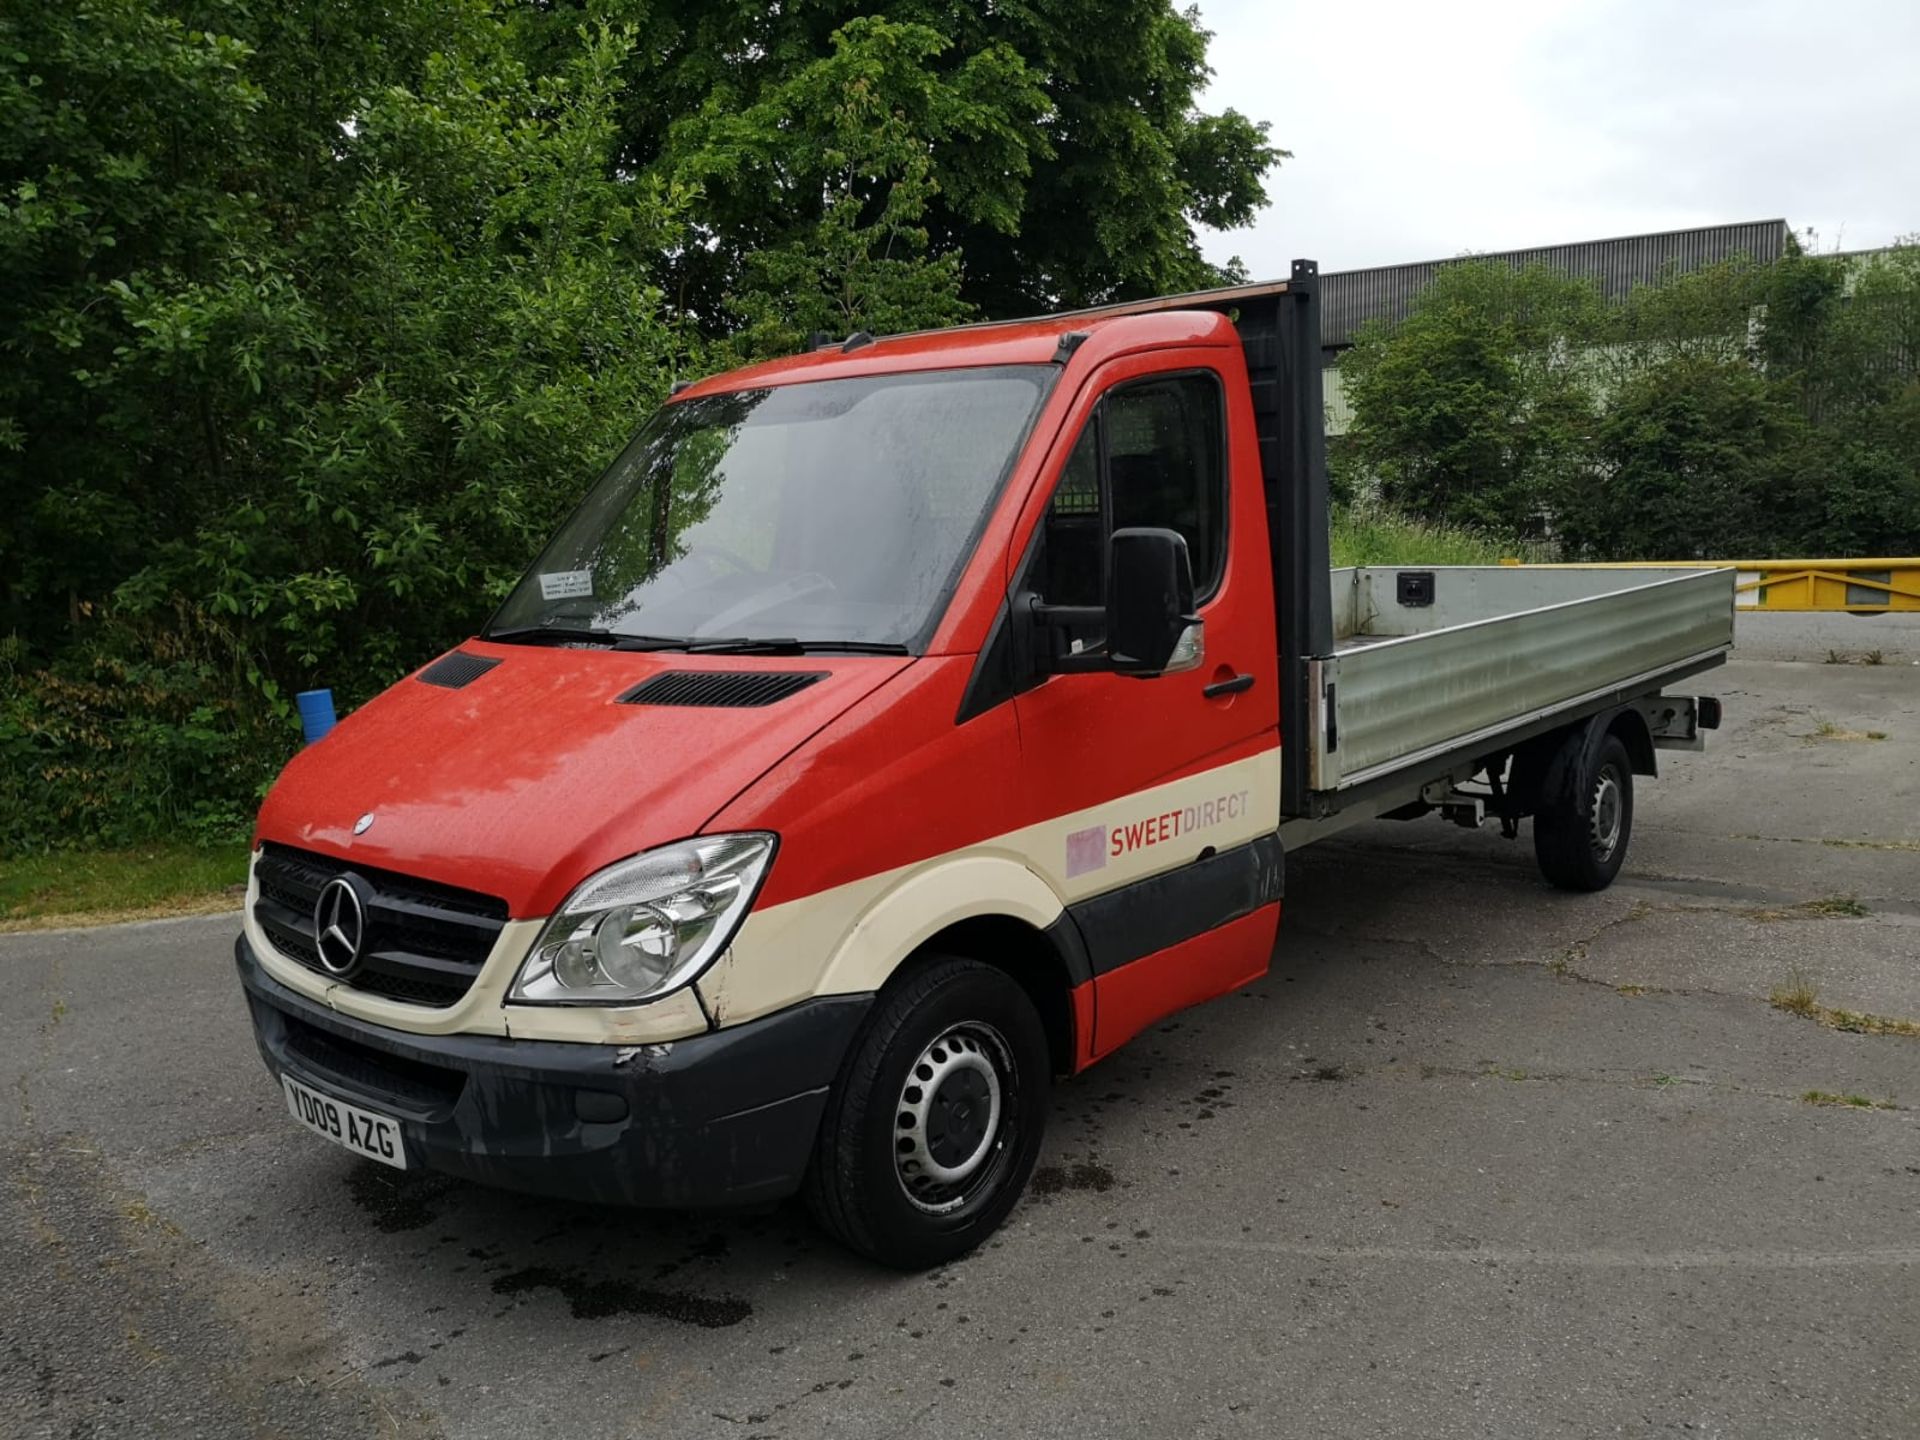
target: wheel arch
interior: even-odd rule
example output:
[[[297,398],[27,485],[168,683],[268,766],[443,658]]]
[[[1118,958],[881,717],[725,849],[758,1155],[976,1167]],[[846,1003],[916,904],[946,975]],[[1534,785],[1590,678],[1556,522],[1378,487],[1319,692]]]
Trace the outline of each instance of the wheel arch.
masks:
[[[1595,719],[1605,719],[1604,734],[1618,735],[1626,748],[1633,773],[1637,775],[1657,776],[1657,754],[1648,722],[1638,706],[1626,705]]]
[[[1633,774],[1657,776],[1656,751],[1645,716],[1633,704],[1612,707],[1571,725],[1542,734],[1524,743],[1515,751],[1510,790],[1517,814],[1534,814],[1568,782],[1567,772],[1570,760],[1577,755],[1589,764],[1607,737],[1617,735],[1626,749]]]
[[[1020,984],[1041,1017],[1055,1074],[1074,1073],[1091,1037],[1082,1033],[1074,992],[1091,977],[1082,943],[1071,918],[1063,915],[1060,921],[1044,930],[1008,915],[983,914],[953,923],[929,938],[894,972],[897,978],[922,963],[941,956],[960,956],[993,966]]]
[[[1079,931],[1055,890],[1026,865],[1005,856],[966,856],[913,874],[883,894],[860,916],[828,962],[818,988],[823,993],[879,989],[929,957],[955,954],[1003,969],[1027,991],[1043,1021],[1057,1072],[1071,1073],[1087,1040],[1076,1009],[1075,992],[1091,978],[1091,969]]]

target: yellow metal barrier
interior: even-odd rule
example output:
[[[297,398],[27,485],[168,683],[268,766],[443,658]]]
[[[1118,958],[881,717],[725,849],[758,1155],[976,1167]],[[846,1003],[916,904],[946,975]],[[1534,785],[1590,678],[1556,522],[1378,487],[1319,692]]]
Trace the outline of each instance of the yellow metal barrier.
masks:
[[[1565,568],[1727,568],[1736,571],[1736,604],[1741,607],[1777,611],[1845,611],[1855,613],[1920,612],[1920,557],[1903,558],[1724,560],[1587,563]],[[1504,564],[1519,565],[1518,560],[1505,560]]]

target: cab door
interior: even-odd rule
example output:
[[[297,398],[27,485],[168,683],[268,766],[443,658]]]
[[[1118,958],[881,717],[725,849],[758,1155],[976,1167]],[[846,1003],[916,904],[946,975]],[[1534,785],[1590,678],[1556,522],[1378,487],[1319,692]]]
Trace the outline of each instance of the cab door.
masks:
[[[1054,605],[1097,606],[1104,602],[1107,538],[1116,527],[1172,528],[1186,538],[1205,648],[1199,667],[1146,680],[1101,672],[1053,675],[1016,698],[1022,787],[1029,807],[1048,816],[1035,856],[1066,902],[1093,969],[1095,1019],[1091,1055],[1105,1053],[1160,1016],[1246,983],[1265,970],[1277,924],[1280,881],[1277,653],[1272,579],[1252,413],[1240,351],[1210,348],[1127,357],[1101,369],[1083,393],[1028,507],[1040,510],[1010,588]],[[1070,634],[1073,649],[1096,649],[1103,639],[1096,624]]]

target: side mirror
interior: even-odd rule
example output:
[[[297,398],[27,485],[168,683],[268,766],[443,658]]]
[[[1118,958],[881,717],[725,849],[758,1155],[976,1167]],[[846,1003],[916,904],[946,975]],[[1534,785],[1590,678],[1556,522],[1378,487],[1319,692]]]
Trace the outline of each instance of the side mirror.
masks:
[[[1105,614],[1106,654],[1112,671],[1144,678],[1196,667],[1202,658],[1201,623],[1194,613],[1194,592],[1188,548],[1184,537],[1169,528],[1119,528],[1111,534]]]

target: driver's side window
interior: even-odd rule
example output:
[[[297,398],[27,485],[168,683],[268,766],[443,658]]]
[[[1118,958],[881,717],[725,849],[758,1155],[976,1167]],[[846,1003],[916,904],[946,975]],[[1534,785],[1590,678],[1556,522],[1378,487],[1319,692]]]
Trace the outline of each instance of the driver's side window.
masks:
[[[1028,584],[1049,605],[1103,606],[1108,539],[1113,528],[1146,526],[1174,529],[1187,540],[1197,601],[1203,605],[1217,589],[1223,566],[1226,510],[1224,408],[1220,381],[1208,371],[1150,378],[1118,387],[1105,396],[1086,423],[1062,471],[1042,524]],[[1072,628],[1069,639],[1088,649],[1102,639],[1097,626]]]

